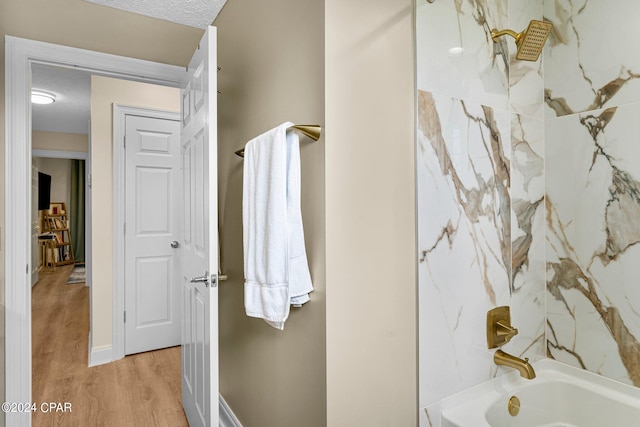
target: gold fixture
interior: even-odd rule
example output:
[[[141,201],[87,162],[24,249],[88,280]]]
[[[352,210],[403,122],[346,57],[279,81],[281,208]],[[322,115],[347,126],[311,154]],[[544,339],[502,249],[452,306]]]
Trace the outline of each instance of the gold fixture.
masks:
[[[487,345],[489,349],[500,347],[510,341],[514,336],[518,334],[518,329],[511,327],[510,310],[509,306],[501,306],[490,310],[487,314],[486,332],[487,336]]]
[[[508,410],[510,415],[515,417],[519,414],[520,408],[520,401],[518,397],[517,396],[513,396],[509,399],[508,404]]]
[[[528,379],[534,379],[536,376],[534,369],[529,363],[528,358],[522,359],[511,355],[501,350],[497,350],[494,355],[494,361],[496,365],[500,365],[514,368],[518,370],[521,377]]]
[[[542,50],[548,36],[552,28],[552,24],[544,21],[532,20],[526,30],[520,33],[516,33],[509,29],[499,31],[496,29],[491,29],[491,37],[494,42],[498,43],[498,38],[504,35],[508,35],[514,38],[518,49],[516,56],[516,60],[536,61]]]
[[[286,129],[289,130],[296,130],[312,139],[316,141],[320,138],[322,129],[320,125],[295,125]],[[235,154],[240,157],[244,158],[244,148],[239,150],[235,151]]]

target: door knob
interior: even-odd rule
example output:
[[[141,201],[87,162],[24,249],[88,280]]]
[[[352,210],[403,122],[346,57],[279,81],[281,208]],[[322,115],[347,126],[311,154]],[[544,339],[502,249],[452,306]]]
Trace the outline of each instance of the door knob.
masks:
[[[209,287],[209,278],[208,271],[205,271],[205,274],[202,276],[196,277],[191,279],[190,282],[193,283],[204,283],[206,287]]]
[[[172,241],[171,243],[171,247],[174,248],[179,248],[179,246],[180,246],[178,241]]]

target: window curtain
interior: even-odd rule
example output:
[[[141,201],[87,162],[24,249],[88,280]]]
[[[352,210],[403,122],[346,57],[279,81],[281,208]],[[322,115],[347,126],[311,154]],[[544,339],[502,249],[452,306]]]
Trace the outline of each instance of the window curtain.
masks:
[[[76,263],[85,262],[85,161],[73,159],[71,166],[71,174],[70,203],[69,210],[71,238]]]

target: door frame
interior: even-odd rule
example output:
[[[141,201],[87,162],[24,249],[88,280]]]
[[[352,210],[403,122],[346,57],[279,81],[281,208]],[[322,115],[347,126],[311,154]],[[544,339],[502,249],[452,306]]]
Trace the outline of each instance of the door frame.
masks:
[[[180,113],[160,110],[113,104],[113,161],[114,215],[114,256],[113,308],[113,334],[112,338],[113,360],[125,358],[125,341],[126,337],[124,317],[125,306],[125,243],[124,226],[126,215],[125,192],[126,185],[125,170],[126,169],[124,140],[125,132],[125,121],[127,115],[149,117],[160,119],[180,121]]]
[[[31,260],[31,217],[30,213],[31,195],[31,159],[32,153],[30,87],[31,65],[37,63],[84,70],[95,74],[179,88],[186,68],[142,60],[9,36],[5,36],[5,219],[4,227],[5,239],[4,249],[5,331],[5,402],[32,402],[31,337],[31,293],[29,264]],[[31,427],[31,413],[6,413],[7,425]]]

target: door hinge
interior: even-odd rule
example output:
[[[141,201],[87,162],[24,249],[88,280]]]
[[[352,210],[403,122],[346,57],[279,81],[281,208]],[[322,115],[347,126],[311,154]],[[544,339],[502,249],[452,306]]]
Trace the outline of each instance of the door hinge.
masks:
[[[126,134],[123,138],[123,146],[126,150]]]
[[[126,323],[126,311],[124,311],[124,323]]]
[[[26,267],[26,274],[29,274],[29,264],[27,264]]]

